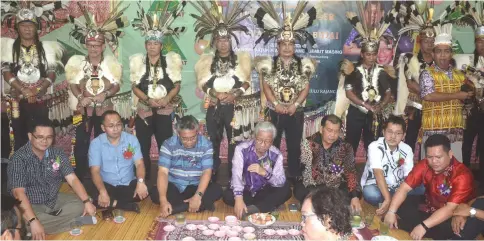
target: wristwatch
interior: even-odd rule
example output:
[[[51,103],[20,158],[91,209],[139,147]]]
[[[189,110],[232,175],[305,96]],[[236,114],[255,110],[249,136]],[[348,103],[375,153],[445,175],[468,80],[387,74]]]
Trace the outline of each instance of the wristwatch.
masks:
[[[138,178],[137,181],[139,183],[144,183],[144,179],[142,178]]]
[[[203,193],[201,192],[197,192],[197,196],[198,194],[201,198],[203,195]]]
[[[470,211],[470,217],[473,218],[474,218],[477,212],[477,211],[475,208],[471,208]]]
[[[28,222],[29,226],[33,221],[37,220],[37,217],[34,217],[30,219],[29,218]]]
[[[84,205],[85,204],[89,202],[91,202],[92,204],[93,200],[91,197],[89,197],[85,200],[83,200]]]

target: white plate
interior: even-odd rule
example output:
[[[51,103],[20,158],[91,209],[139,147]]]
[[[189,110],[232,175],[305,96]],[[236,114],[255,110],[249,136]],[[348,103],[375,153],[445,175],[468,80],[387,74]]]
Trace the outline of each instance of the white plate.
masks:
[[[264,232],[264,234],[271,236],[277,233],[276,232],[274,229],[265,229]]]
[[[192,231],[197,229],[197,225],[193,224],[187,224],[185,227],[186,229]]]
[[[197,229],[203,231],[208,229],[207,226],[203,225],[197,225]]]
[[[255,228],[251,227],[244,227],[243,229],[244,233],[253,233],[255,230]]]
[[[244,239],[248,240],[252,240],[256,238],[256,235],[253,233],[246,233],[243,235]]]
[[[254,215],[263,215],[265,217],[267,215],[269,215],[271,217],[271,221],[269,221],[264,224],[257,224],[256,225],[255,220],[252,219],[252,217],[254,214],[248,216],[248,221],[252,224],[258,227],[267,227],[275,223],[276,219],[273,215],[266,213],[257,213]]]
[[[218,230],[220,227],[220,225],[216,224],[212,224],[208,225],[209,229],[216,230]]]
[[[210,236],[214,234],[215,231],[210,229],[206,229],[208,230],[205,230],[201,233],[206,236]]]
[[[279,229],[275,231],[277,232],[276,233],[280,236],[284,236],[288,234],[288,231],[287,231],[283,229]]]
[[[214,223],[219,221],[219,218],[217,217],[212,216],[214,217],[209,217],[208,220],[209,222]]]
[[[181,240],[183,241],[196,241],[196,239],[192,237],[186,237]]]
[[[376,236],[371,239],[371,241],[396,241],[398,240],[390,236],[380,235],[378,236]]]
[[[163,229],[164,231],[169,232],[173,231],[177,228],[175,226],[171,225],[166,225]]]
[[[288,233],[291,235],[296,236],[300,234],[300,231],[295,229],[292,229],[288,230]]]

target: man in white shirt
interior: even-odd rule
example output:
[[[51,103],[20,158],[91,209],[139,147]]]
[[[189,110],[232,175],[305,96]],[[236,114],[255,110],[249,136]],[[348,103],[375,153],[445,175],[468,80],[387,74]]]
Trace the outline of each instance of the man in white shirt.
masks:
[[[364,200],[374,206],[380,206],[376,213],[381,216],[387,211],[393,194],[404,180],[404,179],[412,169],[414,164],[413,159],[413,152],[411,147],[403,142],[405,136],[406,126],[405,121],[402,117],[394,116],[390,116],[383,125],[383,136],[369,145],[368,152],[368,159],[361,180]],[[417,195],[424,194],[420,187],[411,193]]]

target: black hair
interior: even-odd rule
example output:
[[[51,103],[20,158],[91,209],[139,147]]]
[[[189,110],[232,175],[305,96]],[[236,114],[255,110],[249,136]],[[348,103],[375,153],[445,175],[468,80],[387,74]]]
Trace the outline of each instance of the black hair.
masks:
[[[147,93],[148,89],[148,85],[150,84],[148,80],[150,73],[150,63],[148,55],[146,55],[145,62],[145,74],[141,77],[140,82],[137,87],[144,92]],[[167,65],[165,56],[162,55],[162,52],[160,52],[160,57],[157,63],[158,67],[161,67],[164,74],[164,77],[167,77],[166,70]]]
[[[218,50],[216,50],[215,53],[213,60],[210,67],[211,74],[214,74],[216,71],[216,65],[218,61],[220,58]],[[237,59],[234,51],[231,48],[229,56],[230,65],[230,68],[235,68],[237,63],[236,62]]]
[[[30,126],[29,131],[30,133],[34,133],[35,132],[37,127],[50,127],[54,132],[54,126],[52,121],[46,118],[40,118],[38,119],[33,121],[33,122]]]
[[[342,191],[336,188],[331,188],[323,186],[314,191],[309,194],[306,198],[311,200],[314,212],[320,220],[324,221],[329,220],[328,224],[330,224],[328,228],[340,235],[351,233],[352,229],[350,223],[350,215],[348,195]]]
[[[442,146],[443,150],[448,153],[449,152],[451,148],[450,139],[446,136],[442,134],[434,134],[427,139],[424,145],[426,150],[431,147]]]
[[[331,115],[327,115],[322,118],[321,122],[321,126],[325,126],[327,121],[329,121],[333,124],[339,124],[341,128],[342,124],[342,122],[341,118],[340,118],[334,114],[329,114]]]
[[[39,69],[41,77],[46,77],[46,72],[47,60],[45,52],[41,41],[37,32],[35,32],[34,41],[35,46],[37,51],[39,63]],[[13,44],[12,58],[17,64],[19,61],[21,48],[21,44],[20,33],[17,38],[15,40]],[[21,66],[16,66],[16,70],[13,71],[16,72],[20,67]]]
[[[177,123],[176,124],[176,129],[177,131],[184,130],[198,130],[199,126],[199,122],[198,121],[195,117],[191,115],[187,115],[179,119]]]
[[[113,110],[107,110],[102,114],[101,119],[102,123],[104,124],[104,123],[106,116],[111,115],[116,115],[121,119],[122,119],[120,115],[117,111]]]
[[[402,117],[393,115],[390,115],[387,120],[386,119],[382,127],[384,131],[387,128],[389,123],[396,124],[396,125],[400,125],[402,127],[404,134],[406,131],[406,125],[405,121]]]

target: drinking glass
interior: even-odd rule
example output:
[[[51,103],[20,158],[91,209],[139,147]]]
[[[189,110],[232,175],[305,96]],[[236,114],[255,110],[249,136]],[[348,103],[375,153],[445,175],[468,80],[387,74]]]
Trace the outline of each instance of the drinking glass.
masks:
[[[366,211],[365,213],[365,217],[364,222],[366,227],[370,227],[372,224],[374,219],[375,213],[376,212],[370,211]]]
[[[185,214],[179,213],[181,214],[178,214],[174,217],[176,218],[175,221],[175,226],[182,226],[186,224],[186,219],[184,215]]]
[[[384,222],[380,221],[380,225],[379,229],[380,235],[388,235],[389,231],[389,227],[388,224],[387,224]]]
[[[124,215],[124,211],[119,209],[117,209],[113,211],[114,221],[118,223],[121,223],[125,221]]]
[[[74,221],[73,223],[72,221],[70,225],[71,229],[71,234],[74,235],[80,235],[81,233],[81,231],[82,223],[78,221]]]
[[[360,227],[361,223],[361,215],[359,211],[352,211],[351,214],[352,217],[351,222],[351,226],[354,227]]]

